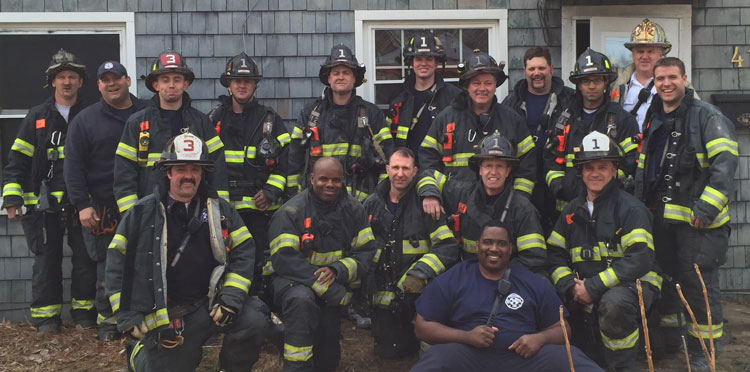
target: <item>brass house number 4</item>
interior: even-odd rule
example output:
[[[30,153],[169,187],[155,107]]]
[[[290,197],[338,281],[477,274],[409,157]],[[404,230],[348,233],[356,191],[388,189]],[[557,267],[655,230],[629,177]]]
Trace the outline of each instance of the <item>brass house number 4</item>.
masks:
[[[735,45],[733,55],[730,62],[734,65],[732,66],[740,68],[744,66],[742,64],[744,60],[739,52],[739,47]],[[747,52],[749,56],[750,54],[750,48],[748,48]]]

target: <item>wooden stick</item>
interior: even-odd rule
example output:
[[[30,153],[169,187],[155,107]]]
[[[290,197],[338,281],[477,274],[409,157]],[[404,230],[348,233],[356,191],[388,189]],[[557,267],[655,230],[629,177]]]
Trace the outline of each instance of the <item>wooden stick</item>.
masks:
[[[699,342],[702,349],[704,353],[706,359],[709,363],[710,368],[710,356],[704,341],[701,335],[699,327],[697,321],[693,312],[690,306],[682,293],[680,284],[676,284],[675,286],[679,296],[685,306],[692,321],[694,329],[698,337]],[[713,369],[709,368],[711,372],[715,372]]]
[[[640,279],[636,279],[636,283],[638,295],[639,304],[641,315],[641,319],[644,333],[645,341],[645,348],[649,370],[650,372],[654,372],[654,369],[650,344],[649,333],[646,315],[641,283]]]
[[[568,337],[567,329],[565,323],[563,306],[560,304],[559,310],[560,320],[560,324],[562,328],[565,340],[566,349],[569,362],[569,367],[571,372],[575,372],[571,351],[570,344]]]
[[[687,348],[686,340],[684,335],[681,335],[682,344],[683,346],[683,350],[687,366],[687,371],[690,372],[691,372],[691,369],[689,356]]]
[[[715,349],[712,326],[712,319],[708,296],[707,291],[702,274],[700,270],[698,265],[694,263],[694,268],[697,274],[702,287],[702,291],[704,298],[706,310],[707,317],[711,359],[708,361],[711,367],[711,371],[716,371]]]

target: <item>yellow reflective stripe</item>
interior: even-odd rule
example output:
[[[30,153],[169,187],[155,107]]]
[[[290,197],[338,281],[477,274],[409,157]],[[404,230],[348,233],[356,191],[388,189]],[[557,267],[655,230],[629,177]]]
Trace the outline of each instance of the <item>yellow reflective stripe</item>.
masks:
[[[573,168],[574,166],[573,162],[574,158],[575,155],[571,153],[570,154],[566,154],[565,158],[566,164],[566,168]]]
[[[355,190],[354,195],[353,195],[357,201],[362,204],[365,200],[369,195],[369,194],[359,190]],[[352,194],[352,189],[349,185],[345,188],[347,189],[347,193]]]
[[[243,152],[243,157],[245,157],[248,159],[255,159],[257,154],[257,148],[254,146],[246,146],[244,151]]]
[[[738,156],[738,142],[725,138],[718,138],[711,141],[706,144],[706,149],[709,160],[721,152],[727,151],[734,156]]]
[[[348,143],[334,143],[332,144],[323,144],[321,154],[317,155],[310,154],[316,156],[346,156],[348,151],[348,155],[354,157],[358,157],[362,156],[362,147],[353,143],[350,147]]]
[[[650,249],[654,250],[653,237],[651,233],[645,229],[641,228],[631,230],[629,233],[623,235],[620,240],[621,241],[621,245],[625,250],[634,244],[639,243],[645,243]]]
[[[132,194],[121,198],[117,200],[118,210],[119,208],[120,213],[124,213],[125,211],[131,207],[136,203],[138,199],[137,194]]]
[[[409,130],[409,128],[410,127],[398,125],[400,126],[397,126],[396,138],[404,140],[406,140],[408,136]]]
[[[323,296],[326,292],[328,290],[329,286],[328,284],[323,284],[321,283],[316,280],[317,281],[314,281],[311,287],[314,292],[319,296]]]
[[[439,171],[435,170],[433,173],[433,177],[437,183],[438,188],[441,193],[442,193],[443,189],[448,178],[446,175]]]
[[[97,314],[97,325],[103,325],[101,324],[111,325],[115,325],[117,324],[117,320],[115,316],[112,316],[106,317],[101,314]]]
[[[115,234],[110,243],[108,247],[110,249],[114,249],[118,251],[123,255],[125,255],[128,242],[128,239],[124,236],[120,234]]]
[[[282,191],[283,191],[285,187],[286,181],[285,177],[282,176],[277,174],[270,174],[266,182],[266,184],[274,187]]]
[[[519,252],[528,249],[533,248],[537,248],[546,249],[546,247],[543,236],[538,233],[532,233],[524,235],[517,238],[517,248]]]
[[[209,153],[212,153],[220,149],[224,146],[219,136],[215,136],[210,139],[204,142],[208,149]]]
[[[650,271],[639,279],[643,282],[648,282],[659,290],[661,290],[663,279],[659,274],[653,271]]]
[[[695,330],[694,327],[688,327],[688,334],[695,338],[701,337],[705,339],[709,339],[709,328],[707,324],[700,324],[699,322],[698,327],[700,332],[700,336]],[[722,337],[723,333],[723,322],[718,324],[712,324],[712,335],[714,339]]]
[[[568,203],[567,201],[556,199],[555,205],[556,211],[561,212],[565,207]]]
[[[474,155],[474,153],[457,153],[453,155],[452,161],[446,162],[444,162],[444,165],[448,167],[461,167],[468,166],[468,159]]]
[[[548,171],[547,176],[546,174],[545,180],[548,186],[549,187],[554,180],[561,177],[564,177],[565,173],[564,171],[558,171],[550,170],[552,171]]]
[[[49,157],[50,153],[54,150],[58,151],[58,157],[59,159],[63,159],[65,158],[64,153],[64,146],[60,146],[56,148],[47,148],[47,152],[48,158],[49,160]]]
[[[135,365],[135,359],[138,354],[144,346],[142,342],[143,341],[138,341],[134,347],[132,352],[130,356],[129,357],[129,362],[130,370],[134,371],[136,370]]]
[[[374,134],[373,138],[376,142],[381,143],[385,140],[390,139],[392,139],[392,136],[388,127],[384,127],[375,134]]]
[[[527,136],[527,137],[518,143],[516,147],[517,147],[517,157],[519,158],[526,154],[528,152],[535,147],[534,141],[532,137],[531,136]]]
[[[117,312],[119,309],[121,296],[121,292],[117,292],[115,293],[109,297],[109,299],[111,306],[113,312]]]
[[[238,274],[229,272],[226,276],[223,285],[226,287],[233,287],[237,288],[241,290],[247,294],[251,285],[251,280],[244,277]]]
[[[358,235],[352,240],[351,245],[354,250],[364,245],[369,242],[374,240],[374,236],[372,231],[369,226],[359,231]]]
[[[599,246],[593,246],[592,251],[593,257],[589,260],[584,260],[581,255],[582,255],[582,247],[578,246],[571,249],[570,248],[571,263],[575,263],[587,261],[601,261],[601,256],[602,258],[601,252]]]
[[[430,248],[430,241],[426,240],[418,240],[418,246],[415,248],[409,240],[402,240],[402,254],[408,255],[412,255],[423,254],[428,253]]]
[[[514,181],[514,186],[513,184],[514,189],[524,192],[530,195],[533,192],[534,184],[535,183],[530,180],[525,178],[516,178]]]
[[[566,241],[565,237],[564,237],[556,231],[552,231],[552,232],[547,240],[547,244],[550,245],[556,246],[561,248],[565,248],[566,246]]]
[[[30,143],[23,140],[19,138],[16,138],[11,148],[12,151],[16,151],[21,153],[29,157],[33,157],[33,153],[35,150],[35,146]]]
[[[296,126],[293,129],[291,136],[292,139],[303,139],[305,136],[303,131],[300,127]]]
[[[425,176],[420,179],[417,184],[417,189],[418,191],[422,189],[422,187],[426,186],[427,185],[431,185],[437,188],[438,188],[437,181],[436,183],[435,179],[429,176]]]
[[[445,266],[435,254],[429,253],[421,257],[417,262],[421,262],[429,266],[434,272],[437,275],[445,271]]]
[[[71,298],[71,308],[74,310],[90,310],[94,308],[94,301],[93,299],[89,300],[80,300],[75,298]]]
[[[269,245],[271,252],[270,254],[273,255],[280,249],[284,247],[288,247],[298,251],[300,242],[299,237],[295,235],[286,233],[282,233],[271,241]]]
[[[402,291],[403,291],[403,283],[405,282],[407,275],[407,273],[411,271],[419,262],[419,260],[414,262],[413,262],[404,273],[401,277],[396,284],[397,288]]]
[[[148,153],[148,158],[147,162],[145,166],[147,167],[151,167],[161,158],[161,154],[160,152],[157,152],[153,153]]]
[[[218,196],[226,201],[229,201],[229,192],[225,190],[217,190],[217,194]]]
[[[287,176],[287,183],[286,183],[289,188],[294,188],[298,187],[300,175],[298,174],[291,174]]]
[[[262,269],[262,276],[266,276],[271,275],[275,273],[275,271],[270,260],[269,260],[265,262],[265,264]]]
[[[116,154],[134,162],[137,162],[137,158],[136,156],[137,152],[135,148],[126,144],[127,143],[119,142],[118,146],[116,150]]]
[[[285,132],[276,137],[276,138],[282,148],[291,142],[291,137],[289,133],[288,133]]]
[[[253,197],[247,196],[243,196],[241,200],[235,200],[230,202],[235,209],[240,210],[247,209],[260,210],[255,201]],[[281,200],[278,200],[276,204],[271,205],[267,210],[274,210],[278,209],[281,205]]]
[[[474,240],[469,239],[465,238],[462,238],[462,250],[467,253],[474,254],[476,254],[476,241]]]
[[[229,234],[231,241],[230,249],[233,249],[252,237],[246,226],[241,226],[241,227],[233,231]]]
[[[556,285],[559,281],[560,280],[566,276],[573,275],[573,274],[572,270],[568,267],[566,267],[562,266],[564,267],[559,267],[553,271],[552,275],[551,276],[554,284]]]
[[[61,311],[62,305],[60,304],[54,304],[56,305],[51,305],[39,307],[31,307],[30,310],[32,318],[49,318],[61,315]]]
[[[633,142],[632,138],[625,138],[624,140],[619,143],[625,153],[628,153],[632,151],[637,148],[637,144]]]
[[[452,237],[452,232],[446,225],[442,225],[430,233],[430,240],[432,245],[436,245],[441,241],[448,238]]]
[[[644,153],[640,153],[638,159],[638,168],[644,168],[645,159],[645,155]]]
[[[353,293],[349,291],[347,291],[343,298],[341,300],[339,304],[339,305],[344,306],[348,306],[351,301],[351,300]],[[351,284],[354,286],[355,283]]]
[[[696,153],[696,158],[701,168],[708,168],[710,165],[706,158],[707,157],[705,153]]]
[[[382,249],[378,248],[380,249],[377,249],[373,258],[373,262],[376,263],[380,262],[379,261],[380,256],[382,252]]]
[[[664,208],[664,218],[676,221],[683,222],[693,225],[690,220],[690,219],[693,214],[690,208],[674,204],[665,203]],[[725,206],[719,213],[714,220],[707,228],[713,228],[721,226],[729,222],[730,218],[728,211],[728,206]]]
[[[4,186],[2,193],[2,197],[15,196],[22,197],[23,194],[21,185],[18,183],[9,183]]]
[[[62,196],[63,198],[64,192],[62,191],[54,191],[50,193],[50,194],[56,198],[59,204],[62,200]]]
[[[38,204],[38,197],[32,192],[26,192],[23,194],[24,204],[27,205],[34,205]]]
[[[602,281],[605,286],[609,288],[610,288],[620,283],[619,279],[615,273],[613,268],[609,268],[599,273],[599,277]]]
[[[425,148],[432,149],[442,154],[443,150],[442,146],[440,145],[436,139],[428,135],[426,135],[420,146]]]
[[[307,361],[312,358],[313,354],[313,346],[303,346],[299,347],[284,343],[284,350],[283,355],[285,360],[296,362],[303,362]]]
[[[149,330],[153,330],[161,326],[165,326],[169,324],[169,319],[166,307],[158,310],[157,311],[146,315],[144,318],[146,325]]]
[[[724,194],[708,185],[704,189],[703,193],[701,194],[700,199],[708,203],[713,206],[717,209],[721,210],[728,202],[728,198]]]
[[[373,294],[372,298],[372,302],[374,305],[378,305],[386,307],[390,305],[395,298],[395,292],[389,291],[378,291]]]
[[[677,328],[681,327],[686,324],[684,313],[675,314],[660,315],[660,326],[663,327]]]
[[[388,176],[386,173],[380,173],[378,176],[378,183],[379,183],[389,177]]]
[[[244,161],[244,155],[245,151],[237,150],[225,150],[225,159],[226,163],[243,163]]]
[[[614,351],[627,349],[634,348],[638,342],[639,336],[639,332],[637,327],[634,331],[625,337],[620,339],[610,338],[606,336],[603,332],[600,332],[603,344],[607,348]]]
[[[310,263],[314,265],[321,266],[328,265],[341,259],[343,254],[342,250],[337,250],[339,251],[325,252],[312,251],[310,258]]]
[[[626,177],[625,173],[622,169],[618,169],[617,172],[617,179],[624,180]]]
[[[352,258],[351,257],[347,257],[340,260],[340,262],[347,268],[348,274],[348,278],[347,282],[352,282],[357,276],[357,265],[356,261]]]

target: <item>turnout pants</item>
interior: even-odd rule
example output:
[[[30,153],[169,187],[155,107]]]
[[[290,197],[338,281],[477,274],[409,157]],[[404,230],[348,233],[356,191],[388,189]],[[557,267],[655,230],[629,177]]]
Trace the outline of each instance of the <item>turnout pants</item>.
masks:
[[[270,251],[268,237],[268,227],[270,219],[270,213],[266,213],[258,211],[246,210],[241,210],[240,215],[252,236],[255,243],[255,261],[256,263],[251,287],[249,291],[250,295],[254,295],[258,293],[263,283],[262,272],[263,264],[270,255]]]
[[[160,343],[159,332],[151,331],[144,338],[133,345],[128,360],[129,371],[177,372],[193,371],[197,368],[202,358],[202,347],[205,341],[218,332],[225,333],[222,347],[219,357],[221,370],[231,372],[242,371],[251,372],[253,364],[258,360],[260,351],[269,323],[269,311],[266,305],[256,298],[248,297],[234,322],[226,327],[218,327],[211,318],[207,306],[201,306],[196,310],[182,318],[184,330],[181,335],[185,338],[181,345],[171,349],[165,348]]]
[[[94,301],[96,290],[96,263],[87,255],[82,236],[81,227],[76,213],[68,212],[38,212],[31,210],[20,219],[29,249],[35,256],[33,266],[31,315],[33,324],[37,327],[48,324],[61,324],[60,318],[63,300],[63,277],[62,273],[63,241],[66,230],[68,235],[67,243],[72,252],[71,262],[72,266],[71,279],[71,315],[74,322],[95,319]]]
[[[408,296],[394,308],[387,309],[375,307],[372,310],[372,333],[374,340],[374,352],[377,357],[386,359],[401,358],[414,354],[419,350],[420,344],[414,333],[414,326],[413,321],[415,317],[416,311],[414,303],[417,296]]]
[[[659,307],[661,318],[660,323],[665,336],[665,342],[669,348],[679,344],[683,326],[687,326],[687,334],[688,348],[692,351],[700,351],[698,337],[703,337],[708,345],[709,331],[706,307],[701,285],[693,264],[697,262],[706,286],[712,318],[712,333],[715,340],[723,336],[723,316],[718,269],[726,260],[730,230],[729,225],[708,229],[698,230],[685,223],[666,223],[662,217],[663,212],[656,210],[654,222],[654,243],[657,260],[666,275]],[[682,292],[695,315],[701,334],[696,332],[690,323],[686,323],[683,306],[675,287],[676,282],[680,284]]]
[[[312,289],[303,285],[296,284],[286,285],[290,281],[276,276],[273,282],[274,302],[282,311],[282,319],[285,324],[283,357],[284,361],[283,372],[318,371],[333,371],[338,367],[341,352],[339,343],[340,335],[340,307],[329,307],[318,300]]]
[[[622,283],[607,290],[601,298],[596,309],[601,340],[604,351],[604,358],[608,364],[617,368],[633,367],[640,351],[639,344],[639,328],[641,324],[640,309],[636,287],[635,283]],[[644,305],[647,312],[658,298],[658,290],[649,284],[642,282]]]
[[[103,328],[116,332],[116,318],[112,311],[110,302],[106,295],[105,286],[105,278],[106,256],[107,248],[114,236],[114,231],[110,232],[101,232],[97,234],[93,233],[90,229],[83,228],[82,234],[88,254],[92,260],[96,261],[96,299],[95,303],[98,314],[97,323],[100,329]],[[106,215],[101,217],[104,226],[111,226],[112,221],[119,221],[119,215],[116,219],[114,216]]]

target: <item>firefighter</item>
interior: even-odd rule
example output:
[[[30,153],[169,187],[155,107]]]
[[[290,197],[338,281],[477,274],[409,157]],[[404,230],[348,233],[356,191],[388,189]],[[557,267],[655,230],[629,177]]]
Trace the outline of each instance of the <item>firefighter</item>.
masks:
[[[495,95],[496,88],[507,79],[503,71],[504,63],[498,64],[486,53],[475,50],[468,60],[463,63],[459,83],[464,91],[455,97],[450,106],[443,110],[434,121],[420,148],[419,157],[420,167],[425,173],[421,176],[418,191],[425,182],[440,183],[441,178],[447,177],[473,184],[477,179],[476,171],[469,168],[468,159],[474,155],[474,149],[484,137],[498,130],[500,135],[512,143],[520,162],[513,186],[527,197],[533,192],[536,173],[536,151],[534,142],[522,117],[508,107],[497,103]],[[427,199],[424,203],[424,211],[435,218],[441,212],[442,206],[433,199]],[[430,182],[424,177],[434,177]]]
[[[237,211],[208,185],[206,179],[216,162],[208,157],[209,149],[196,135],[184,133],[169,140],[156,166],[163,174],[152,194],[142,198],[124,214],[107,252],[106,291],[117,318],[117,328],[133,337],[126,354],[130,371],[193,371],[200,363],[203,343],[218,332],[226,333],[219,358],[220,369],[228,371],[250,371],[257,360],[269,321],[269,310],[262,301],[247,295],[252,281],[255,243]]]
[[[538,212],[528,198],[522,196],[523,192],[519,191],[511,186],[512,173],[516,172],[520,162],[511,143],[497,131],[482,140],[476,154],[469,158],[469,166],[477,174],[480,181],[473,184],[441,177],[435,171],[437,183],[430,182],[433,178],[422,178],[429,181],[421,184],[419,194],[427,200],[444,205],[449,216],[448,223],[460,245],[463,259],[476,258],[476,245],[483,225],[492,220],[497,220],[509,227],[511,238],[517,242],[516,261],[532,271],[546,276],[547,252]]]
[[[640,310],[635,281],[641,279],[645,306],[648,310],[659,295],[662,279],[656,269],[653,237],[651,233],[651,215],[646,207],[633,196],[621,189],[617,176],[618,164],[625,157],[622,149],[606,134],[594,131],[584,137],[579,149],[574,156],[574,162],[586,187],[586,193],[572,200],[564,209],[547,241],[551,266],[550,272],[558,293],[574,314],[589,321],[585,324],[571,320],[575,342],[593,359],[601,363],[599,341],[603,345],[605,362],[618,371],[636,371],[635,361],[638,354]],[[590,336],[595,339],[594,347],[586,347],[582,340]]]
[[[261,105],[254,95],[262,76],[255,61],[244,52],[230,59],[220,77],[220,83],[228,89],[229,96],[223,95],[219,97],[220,104],[209,113],[209,117],[225,146],[224,150],[229,178],[229,201],[239,211],[240,215],[253,236],[256,246],[256,263],[262,263],[268,250],[267,230],[271,214],[280,207],[286,181],[287,154],[290,137],[280,116],[269,107]],[[256,265],[253,281],[256,285],[250,292],[254,294],[261,282],[262,265]]]
[[[271,254],[269,264],[264,269],[264,273],[272,273],[273,304],[279,308],[285,327],[283,342],[284,371],[332,371],[337,368],[340,358],[340,309],[351,301],[351,284],[367,273],[375,254],[375,242],[366,211],[356,199],[344,191],[344,168],[337,158],[323,157],[316,161],[310,174],[310,186],[283,205],[272,217],[269,232]]]
[[[444,68],[446,57],[442,44],[436,35],[426,30],[416,32],[409,40],[403,50],[404,62],[409,68],[400,93],[391,103],[388,117],[386,119],[390,124],[396,145],[407,147],[417,154],[420,146],[432,123],[437,115],[443,108],[447,107],[460,90],[453,85],[445,83],[440,75],[436,71],[438,66],[441,62]]]
[[[513,93],[508,96],[501,103],[510,107],[525,118],[527,126],[534,140],[537,151],[537,169],[536,180],[544,180],[544,169],[543,156],[550,154],[542,150],[547,142],[548,132],[552,130],[557,119],[565,108],[569,106],[575,91],[565,86],[562,79],[553,75],[554,70],[549,49],[541,46],[535,46],[527,49],[523,57],[525,78],[518,81],[513,89]],[[550,232],[559,212],[554,209],[555,199],[544,182],[536,182],[531,198],[533,204],[541,214],[541,223],[546,235]]]
[[[553,133],[546,148],[549,154],[545,158],[546,183],[557,200],[557,207],[560,211],[564,204],[584,193],[585,187],[578,175],[573,163],[574,149],[580,145],[584,136],[593,131],[598,131],[606,134],[620,145],[625,153],[624,161],[619,162],[618,178],[627,182],[626,190],[632,189],[632,178],[635,172],[637,153],[637,142],[632,139],[639,133],[635,118],[622,109],[617,103],[610,101],[607,92],[609,83],[617,78],[614,67],[606,55],[587,48],[579,57],[569,80],[576,85],[576,93],[570,106],[566,108],[555,123]]]
[[[416,192],[416,178],[417,170],[414,153],[409,149],[402,146],[393,152],[386,167],[388,179],[378,184],[376,190],[364,203],[376,241],[377,251],[375,256],[374,289],[372,295],[372,311],[374,346],[375,355],[381,358],[399,358],[414,354],[419,348],[419,343],[414,334],[413,323],[415,312],[414,302],[428,282],[454,264],[458,258],[458,246],[443,216],[437,221],[423,213],[421,200]]]
[[[154,93],[147,107],[128,118],[116,151],[114,191],[119,212],[123,213],[139,199],[152,193],[153,187],[162,177],[161,171],[153,167],[169,139],[186,131],[193,133],[203,140],[209,149],[209,158],[215,162],[214,171],[209,174],[207,180],[218,192],[220,197],[228,199],[226,165],[223,150],[223,144],[206,115],[191,106],[190,96],[185,91],[194,79],[194,74],[180,54],[170,50],[165,50],[151,63],[149,73],[145,78],[145,86]]]
[[[339,43],[331,49],[331,53],[319,70],[319,79],[326,86],[320,98],[303,108],[299,119],[291,134],[292,140],[289,152],[289,171],[287,187],[292,195],[301,186],[307,186],[308,175],[316,160],[322,157],[333,156],[341,162],[344,168],[344,184],[346,191],[362,202],[372,192],[384,171],[384,164],[395,147],[389,128],[382,112],[378,107],[356,95],[355,88],[364,83],[365,65],[360,65],[348,46]]]
[[[616,102],[632,115],[636,116],[640,132],[643,132],[644,120],[653,98],[657,94],[653,79],[653,68],[655,63],[670,52],[672,45],[667,39],[664,29],[657,23],[645,19],[632,30],[629,42],[624,44],[625,48],[631,51],[633,63],[618,70],[618,77],[611,85],[612,89],[611,93],[612,101]],[[688,81],[688,88],[692,87]],[[693,95],[698,98],[697,92]]]
[[[69,245],[72,251],[71,314],[74,322],[84,328],[96,327],[96,311],[94,302],[96,289],[96,263],[87,254],[77,213],[68,196],[63,178],[64,150],[68,125],[85,106],[78,93],[85,79],[86,67],[70,52],[60,49],[53,57],[46,71],[46,86],[53,87],[53,94],[43,103],[30,109],[22,122],[8,157],[8,162],[3,172],[3,208],[7,209],[8,219],[15,221],[20,219],[29,249],[34,255],[31,312],[32,322],[38,331],[44,333],[56,333],[60,331],[63,296],[63,277],[62,273],[63,239],[67,230]],[[22,206],[26,206],[26,213],[22,215]]]
[[[723,332],[723,317],[718,269],[726,260],[730,230],[729,198],[734,193],[734,179],[738,161],[738,145],[734,125],[714,106],[695,99],[692,90],[686,88],[687,78],[683,62],[677,58],[665,57],[654,65],[654,79],[657,92],[646,120],[645,137],[636,172],[636,195],[655,213],[654,238],[657,249],[656,258],[669,279],[665,285],[659,310],[668,350],[678,350],[681,329],[685,322],[674,284],[679,282],[683,292],[697,319],[701,332],[688,328],[688,346],[694,371],[708,371],[706,361],[698,346],[698,337],[708,339],[710,335],[706,308],[700,283],[692,265],[698,264],[705,282],[712,317],[711,328],[712,335],[723,343],[728,337]]]
[[[89,256],[97,262],[96,300],[98,335],[100,340],[111,340],[120,336],[104,287],[104,277],[106,250],[114,235],[114,231],[120,218],[113,191],[114,168],[115,152],[127,118],[148,103],[128,93],[131,80],[125,67],[117,61],[106,61],[100,65],[97,71],[97,86],[101,96],[101,100],[85,109],[71,122],[65,146],[66,165],[64,169],[65,182],[71,202],[79,212],[79,219],[83,229],[83,236]]]

